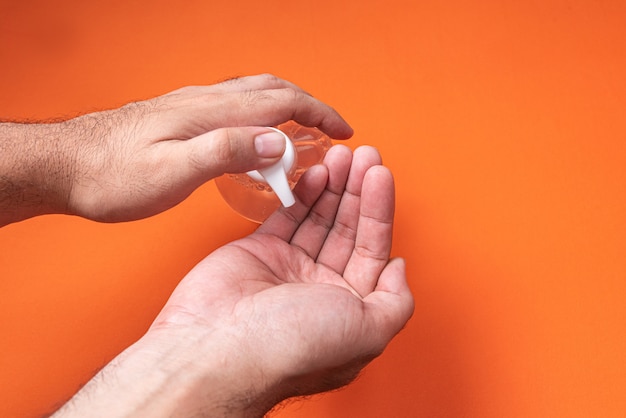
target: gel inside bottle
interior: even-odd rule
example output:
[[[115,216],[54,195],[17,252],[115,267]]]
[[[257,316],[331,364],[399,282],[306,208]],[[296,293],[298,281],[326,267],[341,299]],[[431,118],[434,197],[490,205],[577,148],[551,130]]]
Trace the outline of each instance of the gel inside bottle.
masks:
[[[291,191],[302,175],[307,169],[316,164],[321,163],[327,151],[332,145],[330,138],[317,129],[304,127],[292,121],[276,126],[276,129],[283,133],[288,141],[285,153],[280,161],[272,166],[256,171],[239,174],[226,174],[216,179],[216,184],[225,201],[237,212],[244,217],[254,222],[261,223],[282,204],[288,207],[293,204]]]

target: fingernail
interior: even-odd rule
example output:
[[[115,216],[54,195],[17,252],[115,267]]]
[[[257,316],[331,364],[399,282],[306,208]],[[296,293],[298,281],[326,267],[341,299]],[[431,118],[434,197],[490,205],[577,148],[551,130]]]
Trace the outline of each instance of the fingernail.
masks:
[[[284,136],[277,132],[268,132],[262,134],[255,137],[255,149],[258,156],[268,158],[281,156],[284,152],[285,148],[285,141]]]

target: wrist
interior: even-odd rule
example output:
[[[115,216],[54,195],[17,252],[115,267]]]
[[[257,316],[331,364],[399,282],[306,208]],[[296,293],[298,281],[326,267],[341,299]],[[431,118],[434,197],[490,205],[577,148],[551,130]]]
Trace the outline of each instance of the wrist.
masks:
[[[0,129],[0,226],[39,215],[55,213],[68,213],[68,201],[71,189],[74,163],[73,158],[72,140],[64,123],[36,124],[12,123],[2,123]]]
[[[88,415],[93,416],[121,417],[128,416],[161,417],[219,416],[230,417],[261,417],[283,398],[274,395],[273,385],[248,363],[248,358],[234,339],[223,335],[208,334],[204,331],[192,332],[188,330],[181,332],[162,329],[152,330],[113,360],[54,416],[58,418],[76,417]]]
[[[136,355],[144,355],[145,351],[158,351],[161,365],[167,364],[167,385],[174,389],[173,381],[177,381],[179,390],[176,402],[176,409],[164,409],[172,412],[172,416],[261,417],[284,398],[279,390],[279,380],[255,361],[256,356],[245,343],[245,339],[233,329],[214,329],[210,331],[204,327],[176,329],[153,327],[142,340]]]

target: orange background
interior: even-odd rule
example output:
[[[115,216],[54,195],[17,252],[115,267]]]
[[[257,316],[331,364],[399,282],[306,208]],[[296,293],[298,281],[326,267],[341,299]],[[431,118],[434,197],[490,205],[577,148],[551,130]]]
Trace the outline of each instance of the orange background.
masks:
[[[397,222],[393,253],[405,257],[417,307],[410,324],[352,386],[337,392],[290,403],[276,415],[280,417],[620,417],[626,415],[626,115],[626,3],[622,1],[327,1],[131,1],[11,1],[0,0],[0,115],[5,118],[48,118],[113,107],[191,84],[210,84],[232,76],[271,72],[296,83],[337,108],[357,131],[349,146],[376,145],[397,179]],[[143,334],[177,283],[196,262],[218,246],[252,231],[254,226],[230,211],[210,182],[176,208],[150,219],[111,226],[69,217],[47,215],[0,229],[0,416],[37,416],[58,406],[100,367]]]

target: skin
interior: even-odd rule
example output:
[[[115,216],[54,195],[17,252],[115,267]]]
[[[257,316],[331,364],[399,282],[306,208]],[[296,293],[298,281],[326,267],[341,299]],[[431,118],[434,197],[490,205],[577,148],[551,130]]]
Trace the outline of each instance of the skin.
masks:
[[[116,222],[136,220],[157,214],[179,203],[201,184],[226,172],[236,173],[264,167],[276,162],[284,150],[284,144],[275,136],[274,141],[281,144],[278,148],[268,145],[259,147],[258,136],[273,133],[264,126],[273,126],[292,119],[306,126],[314,126],[336,139],[346,139],[352,135],[352,130],[336,111],[291,83],[270,75],[262,75],[235,79],[211,86],[186,87],[153,99],[129,104],[118,109],[89,114],[59,123],[43,124],[0,123],[0,226],[46,213],[65,213],[103,222]]]
[[[390,259],[394,211],[394,186],[392,173],[383,165],[377,149],[363,146],[353,151],[340,144],[330,149],[322,165],[310,168],[295,188],[296,205],[278,210],[252,234],[215,250],[184,277],[146,334],[112,361],[56,413],[56,417],[107,416],[177,417],[198,416],[259,417],[285,399],[330,390],[349,384],[368,363],[380,354],[411,317],[415,304],[407,284],[403,259]],[[283,150],[272,150],[275,156],[259,153],[257,138],[268,131],[254,125],[275,125],[290,119],[308,126],[316,126],[338,139],[351,136],[352,130],[335,111],[289,83],[270,76],[256,76],[207,87],[186,88],[152,100],[68,121],[64,128],[89,121],[95,131],[63,157],[53,154],[56,159],[70,158],[70,174],[39,176],[50,184],[44,187],[29,177],[30,192],[21,195],[41,201],[29,215],[58,211],[107,222],[137,219],[163,211],[184,199],[195,187],[220,174],[254,169],[274,162]],[[24,219],[23,211],[4,211],[6,219]],[[16,185],[19,176],[6,174]]]

